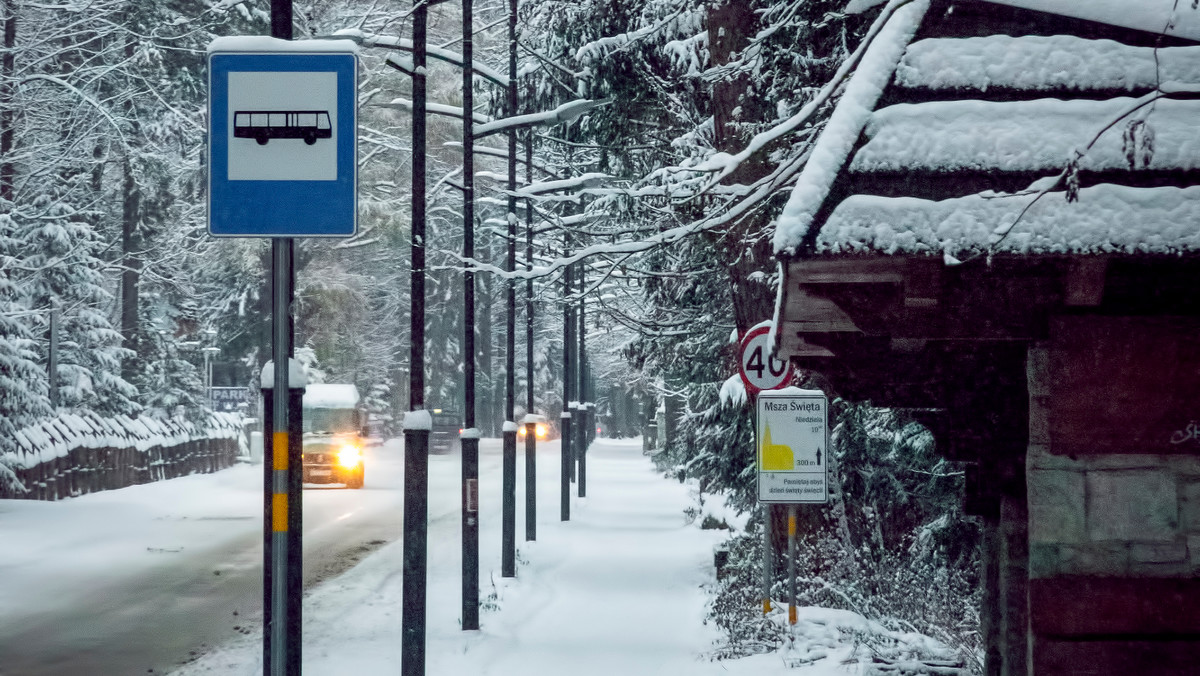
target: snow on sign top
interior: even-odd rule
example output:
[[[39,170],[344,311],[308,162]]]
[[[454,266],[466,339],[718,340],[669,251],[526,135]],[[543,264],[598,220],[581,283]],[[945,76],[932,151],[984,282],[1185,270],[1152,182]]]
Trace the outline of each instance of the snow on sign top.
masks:
[[[216,38],[209,43],[207,50],[209,54],[220,52],[253,52],[276,53],[284,52],[303,53],[358,53],[358,46],[354,41],[344,39],[326,40],[286,40],[265,36],[226,36]]]

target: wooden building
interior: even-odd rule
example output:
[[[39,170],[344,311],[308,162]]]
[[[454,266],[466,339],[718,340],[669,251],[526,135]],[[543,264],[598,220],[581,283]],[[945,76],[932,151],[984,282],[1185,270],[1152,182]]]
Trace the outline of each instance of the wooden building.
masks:
[[[946,456],[968,463],[968,509],[984,522],[984,627],[988,674],[1200,675],[1200,10],[1169,0],[916,0],[883,9],[877,34],[846,84],[777,225],[775,247],[783,270],[774,336],[778,355],[823,375],[836,394],[882,406],[918,409]]]

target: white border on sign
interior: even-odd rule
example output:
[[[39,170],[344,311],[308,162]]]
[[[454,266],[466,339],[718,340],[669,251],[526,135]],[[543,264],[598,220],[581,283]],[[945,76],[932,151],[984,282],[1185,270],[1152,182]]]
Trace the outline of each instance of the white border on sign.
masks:
[[[755,458],[757,473],[756,494],[759,502],[769,504],[826,504],[829,498],[828,481],[828,461],[830,434],[828,397],[821,391],[790,387],[777,390],[762,391],[757,397],[755,424]],[[767,441],[773,446],[783,446],[789,454],[791,469],[763,469]],[[813,405],[819,409],[821,423],[815,420]],[[775,424],[775,433],[767,435],[770,424]],[[784,407],[771,411],[772,405]],[[819,425],[823,430],[812,429]],[[820,491],[812,490],[819,485]]]

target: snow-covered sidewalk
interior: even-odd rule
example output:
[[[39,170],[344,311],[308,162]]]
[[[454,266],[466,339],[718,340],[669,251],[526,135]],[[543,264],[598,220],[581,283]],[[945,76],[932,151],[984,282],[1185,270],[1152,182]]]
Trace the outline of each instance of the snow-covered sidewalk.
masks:
[[[700,586],[713,580],[712,545],[726,534],[701,530],[687,523],[683,510],[690,504],[686,487],[657,475],[637,444],[601,440],[593,445],[589,456],[588,497],[576,503],[570,522],[555,521],[539,532],[540,542],[522,547],[523,565],[518,582],[502,588],[499,611],[483,617],[483,627],[478,636],[439,635],[430,645],[430,674],[490,674],[496,676],[569,673],[578,676],[610,676],[618,674],[692,674],[714,637],[702,623],[706,596]],[[558,501],[548,504],[557,518]]]
[[[636,441],[597,440],[589,452],[588,498],[572,498],[572,520],[560,522],[557,444],[547,444],[539,455],[538,542],[523,542],[523,512],[518,509],[518,577],[504,580],[499,572],[499,483],[485,480],[481,493],[481,631],[460,631],[460,562],[457,515],[430,524],[427,649],[427,673],[433,676],[472,674],[506,676],[572,673],[581,676],[729,673],[731,663],[717,664],[706,659],[716,632],[703,623],[707,594],[702,586],[713,581],[712,547],[727,535],[724,531],[702,531],[683,514],[692,503],[687,487],[658,475]],[[353,569],[308,594],[304,608],[304,673],[308,676],[355,674],[361,676],[397,673],[400,657],[401,577],[401,542],[381,549]],[[247,676],[260,673],[261,636],[256,632],[175,672],[176,676],[216,673]],[[437,487],[457,473],[457,462],[432,462],[431,486]]]

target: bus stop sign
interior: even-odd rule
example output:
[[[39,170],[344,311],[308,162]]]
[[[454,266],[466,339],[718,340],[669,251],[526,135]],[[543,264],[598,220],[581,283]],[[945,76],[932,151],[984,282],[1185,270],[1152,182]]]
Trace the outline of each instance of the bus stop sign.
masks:
[[[260,37],[215,39],[209,50],[209,183],[208,226],[211,235],[233,237],[349,237],[357,231],[356,93],[357,89],[356,46],[348,41],[286,41]]]

